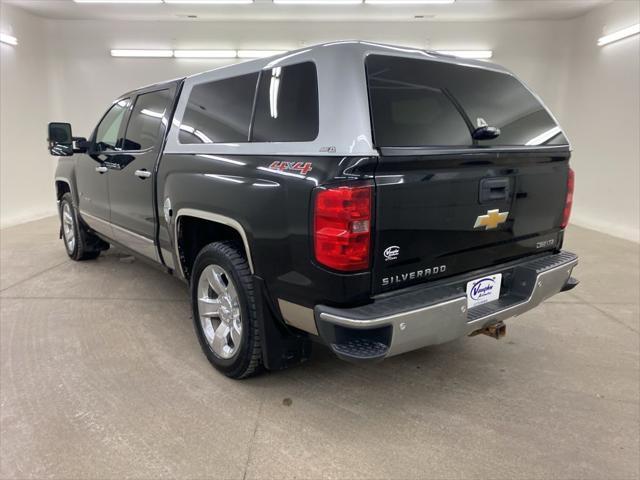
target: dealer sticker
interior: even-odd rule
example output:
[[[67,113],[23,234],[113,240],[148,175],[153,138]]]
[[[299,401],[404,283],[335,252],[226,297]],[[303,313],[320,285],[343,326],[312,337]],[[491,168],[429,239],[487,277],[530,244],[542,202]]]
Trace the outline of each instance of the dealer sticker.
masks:
[[[466,291],[467,295],[467,308],[471,308],[497,300],[499,297],[501,284],[502,274],[496,274],[476,279],[467,283]]]

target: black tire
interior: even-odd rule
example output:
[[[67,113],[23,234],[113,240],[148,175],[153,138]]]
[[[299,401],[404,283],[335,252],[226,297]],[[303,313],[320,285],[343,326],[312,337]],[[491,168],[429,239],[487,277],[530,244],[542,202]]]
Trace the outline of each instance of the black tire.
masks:
[[[226,376],[236,379],[246,378],[262,370],[262,356],[258,324],[253,281],[249,266],[247,261],[235,243],[226,241],[208,244],[197,255],[192,272],[190,285],[194,327],[203,352],[211,364]],[[219,266],[224,270],[225,274],[230,275],[236,290],[240,309],[242,329],[240,335],[240,345],[236,352],[229,358],[223,358],[215,353],[206,338],[200,318],[198,302],[198,287],[202,274],[208,266]]]
[[[76,261],[81,261],[94,259],[98,257],[101,251],[110,247],[106,243],[88,231],[86,227],[80,221],[70,193],[65,193],[62,197],[60,203],[61,229],[61,233],[67,254],[72,259]],[[69,244],[67,231],[65,229],[65,205],[68,205],[68,210],[72,224],[72,229],[74,237],[73,247]]]

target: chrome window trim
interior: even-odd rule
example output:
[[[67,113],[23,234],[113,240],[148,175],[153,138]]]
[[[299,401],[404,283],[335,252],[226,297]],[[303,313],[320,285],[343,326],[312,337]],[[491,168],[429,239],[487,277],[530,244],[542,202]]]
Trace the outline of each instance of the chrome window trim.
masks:
[[[184,208],[179,210],[176,214],[174,225],[174,248],[181,276],[186,279],[182,264],[180,260],[180,255],[178,241],[178,226],[180,217],[185,216],[199,218],[228,226],[232,228],[238,232],[242,239],[247,256],[247,259],[251,273],[255,273],[252,258],[251,252],[247,236],[245,231],[241,224],[236,220],[230,217],[206,211],[189,208]]]

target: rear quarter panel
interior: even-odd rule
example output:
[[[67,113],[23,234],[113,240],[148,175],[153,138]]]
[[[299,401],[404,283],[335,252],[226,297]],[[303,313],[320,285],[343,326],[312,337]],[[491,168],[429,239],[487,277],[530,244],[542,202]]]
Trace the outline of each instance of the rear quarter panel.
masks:
[[[157,202],[161,209],[166,198],[170,198],[174,219],[182,209],[196,209],[232,218],[243,227],[248,241],[255,274],[264,279],[271,296],[309,307],[319,304],[340,305],[346,302],[365,301],[369,298],[371,283],[370,273],[340,274],[326,270],[314,262],[310,232],[312,192],[317,185],[345,180],[372,177],[375,160],[365,157],[216,155],[212,154],[165,154],[161,160],[158,176]],[[172,252],[174,263],[178,266],[175,244],[175,221],[169,223],[160,215],[159,243],[163,250]],[[306,175],[270,167],[274,162],[311,163],[312,169]]]

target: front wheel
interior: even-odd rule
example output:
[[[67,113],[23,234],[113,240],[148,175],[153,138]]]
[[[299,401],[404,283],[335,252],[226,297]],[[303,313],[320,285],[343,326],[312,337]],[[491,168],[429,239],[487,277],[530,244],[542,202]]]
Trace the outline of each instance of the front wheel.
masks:
[[[93,259],[97,258],[102,250],[109,248],[107,244],[89,232],[84,225],[79,222],[77,212],[73,204],[71,195],[67,193],[63,195],[60,203],[61,227],[62,238],[64,242],[66,251],[69,257],[74,260],[79,261]]]
[[[191,279],[191,297],[195,330],[204,353],[213,366],[229,377],[238,379],[247,377],[255,373],[260,369],[262,359],[258,326],[256,318],[256,303],[252,278],[248,264],[241,252],[232,242],[215,242],[204,247],[196,258]]]

